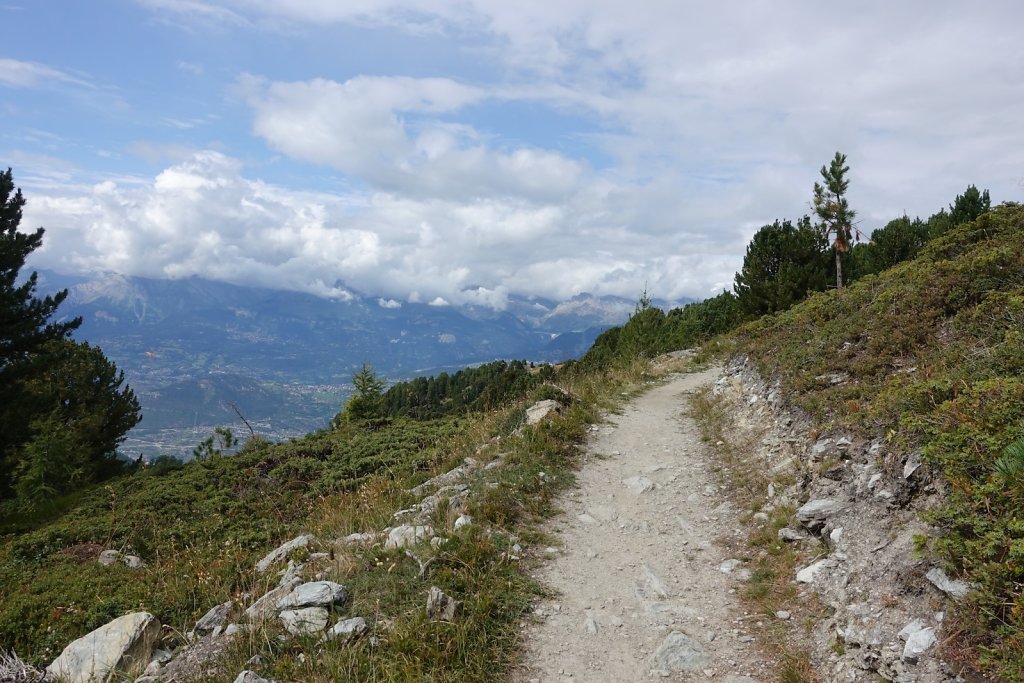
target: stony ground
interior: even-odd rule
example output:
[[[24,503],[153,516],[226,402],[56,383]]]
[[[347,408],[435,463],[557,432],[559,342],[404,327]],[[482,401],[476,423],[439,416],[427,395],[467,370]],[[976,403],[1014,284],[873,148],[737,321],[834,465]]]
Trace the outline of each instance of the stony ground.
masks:
[[[562,501],[565,512],[552,526],[564,545],[546,550],[554,557],[541,568],[539,577],[556,595],[537,607],[535,623],[526,625],[527,661],[516,680],[520,683],[631,681],[650,679],[719,681],[725,683],[745,683],[769,680],[770,668],[760,657],[745,626],[749,623],[738,602],[736,590],[748,570],[727,554],[723,540],[740,533],[736,513],[712,475],[695,424],[686,414],[686,394],[717,377],[717,370],[696,374],[676,375],[628,404],[619,415],[611,415],[607,424],[594,427],[577,488]]]

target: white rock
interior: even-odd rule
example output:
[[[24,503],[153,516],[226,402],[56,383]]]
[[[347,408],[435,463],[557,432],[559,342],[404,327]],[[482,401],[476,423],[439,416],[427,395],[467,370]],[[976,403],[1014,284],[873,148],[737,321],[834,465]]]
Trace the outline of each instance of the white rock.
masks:
[[[139,557],[135,555],[124,555],[121,559],[126,566],[131,569],[140,569],[146,566],[144,561]]]
[[[904,479],[908,479],[921,467],[921,454],[917,451],[913,451],[908,457],[903,468],[903,473]]]
[[[444,621],[453,621],[456,609],[461,603],[442,592],[438,587],[432,586],[429,591],[426,608],[427,616],[433,621],[443,620]]]
[[[216,627],[224,625],[227,621],[232,605],[230,601],[212,607],[203,617],[201,617],[196,623],[193,630],[200,635],[204,635],[213,631]]]
[[[741,564],[741,561],[737,559],[729,559],[724,561],[720,564],[718,568],[721,573],[725,574],[729,574],[733,572],[733,570]]]
[[[926,624],[919,619],[915,619],[906,625],[898,634],[899,639],[905,641],[913,634],[926,628]]]
[[[632,492],[638,495],[649,492],[655,488],[655,483],[646,477],[636,476],[622,480],[622,483]]]
[[[796,513],[797,519],[805,526],[813,531],[820,529],[828,519],[847,509],[848,504],[843,501],[832,499],[816,499],[808,502],[799,508]]]
[[[781,620],[789,620],[791,617],[791,612],[784,610],[778,610],[775,614],[776,617]]]
[[[960,580],[954,580],[949,578],[942,569],[936,567],[929,570],[926,574],[926,578],[939,589],[955,599],[960,599],[966,596],[970,592],[971,588],[967,583]]]
[[[553,413],[559,413],[563,410],[564,406],[557,401],[546,399],[538,402],[528,408],[526,412],[526,425],[536,425],[549,415]]]
[[[269,553],[256,564],[256,569],[258,573],[265,573],[271,565],[285,558],[288,554],[297,549],[302,548],[307,546],[315,540],[314,536],[310,534],[303,534],[281,545]]]
[[[353,533],[335,542],[340,545],[351,545],[376,542],[381,536],[381,534],[374,532],[364,532],[362,533]]]
[[[119,673],[136,676],[144,671],[151,658],[154,646],[160,636],[160,623],[153,615],[145,612],[136,612],[118,618],[70,643],[46,669],[50,674],[69,683],[93,683],[106,682]]]
[[[385,543],[385,548],[404,548],[414,545],[419,542],[432,538],[434,535],[434,531],[432,527],[428,525],[401,525],[391,530]]]
[[[936,637],[933,628],[929,627],[912,633],[907,639],[902,656],[902,660],[912,663],[917,662],[921,655],[929,649],[936,641]]]
[[[362,617],[356,617],[339,621],[326,632],[325,640],[338,640],[342,642],[347,642],[357,638],[367,631],[367,625],[365,621]]]
[[[777,535],[780,540],[789,541],[801,541],[806,539],[807,535],[800,531],[786,527],[778,529]]]
[[[233,683],[276,683],[271,679],[267,679],[262,677],[250,670],[244,670],[238,674]]]
[[[813,583],[816,577],[825,569],[835,565],[835,561],[827,558],[818,561],[798,571],[796,575],[796,581],[803,583]]]
[[[472,517],[468,515],[460,515],[456,520],[454,524],[454,528],[456,531],[464,527],[472,525],[473,521]]]
[[[246,609],[244,615],[250,622],[257,623],[267,620],[275,616],[277,609],[277,602],[284,597],[288,595],[300,581],[296,580],[293,584],[276,587],[255,601],[250,607]]]
[[[326,628],[329,618],[328,610],[323,607],[306,607],[301,609],[287,610],[280,612],[280,618],[283,625],[288,632],[294,635],[302,635],[322,631]]]
[[[309,607],[329,607],[335,604],[343,604],[347,599],[347,592],[345,587],[332,581],[315,581],[297,585],[293,590],[278,601],[276,606],[279,610]]]
[[[843,527],[837,527],[830,532],[829,537],[832,543],[835,544],[839,543],[842,537],[844,529]]]
[[[698,642],[678,631],[672,631],[658,648],[654,655],[654,664],[656,669],[663,672],[686,671],[694,671],[702,667],[711,661],[711,657],[701,646]]]
[[[109,549],[101,552],[97,559],[100,564],[105,566],[109,566],[119,561],[122,555],[118,550]]]

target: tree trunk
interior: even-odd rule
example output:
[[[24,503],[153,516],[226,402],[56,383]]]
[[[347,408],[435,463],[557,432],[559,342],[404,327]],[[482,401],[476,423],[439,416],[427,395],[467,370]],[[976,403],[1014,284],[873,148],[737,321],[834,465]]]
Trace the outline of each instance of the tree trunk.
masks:
[[[836,280],[837,290],[842,290],[843,288],[842,266],[841,261],[842,255],[837,246],[835,251],[836,267]]]

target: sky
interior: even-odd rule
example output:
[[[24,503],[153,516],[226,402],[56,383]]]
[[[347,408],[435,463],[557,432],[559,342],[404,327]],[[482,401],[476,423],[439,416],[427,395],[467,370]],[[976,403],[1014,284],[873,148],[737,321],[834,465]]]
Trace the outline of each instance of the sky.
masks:
[[[902,215],[928,217],[972,184],[991,191],[994,204],[1024,197],[1024,5],[1014,0],[974,6],[942,1],[832,3],[740,0],[724,3],[630,0],[0,0],[0,166],[10,166],[28,201],[22,228],[46,227],[44,244],[30,264],[67,273],[120,273],[162,278],[198,276],[348,298],[354,291],[385,300],[504,307],[510,295],[563,299],[579,294],[703,298],[730,287],[749,240],[761,225],[810,213],[813,183],[838,149],[849,158],[849,201],[865,234]]]

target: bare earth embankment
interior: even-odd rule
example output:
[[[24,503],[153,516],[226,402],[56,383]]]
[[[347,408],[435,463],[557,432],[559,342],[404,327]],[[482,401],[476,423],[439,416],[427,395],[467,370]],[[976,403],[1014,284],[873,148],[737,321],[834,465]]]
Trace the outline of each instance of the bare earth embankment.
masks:
[[[747,570],[727,554],[722,539],[740,535],[737,512],[713,476],[695,424],[686,413],[686,394],[717,377],[718,370],[675,376],[626,405],[605,424],[593,427],[577,489],[569,492],[563,503],[565,513],[552,528],[564,545],[547,551],[556,557],[542,567],[539,578],[557,594],[536,608],[537,623],[527,626],[527,661],[519,681],[566,682],[632,681],[653,678],[740,683],[767,680],[769,667],[760,657],[747,628],[748,622],[735,593]]]

